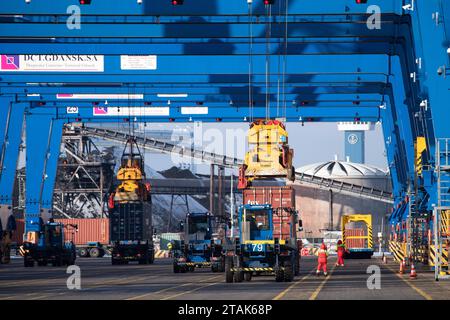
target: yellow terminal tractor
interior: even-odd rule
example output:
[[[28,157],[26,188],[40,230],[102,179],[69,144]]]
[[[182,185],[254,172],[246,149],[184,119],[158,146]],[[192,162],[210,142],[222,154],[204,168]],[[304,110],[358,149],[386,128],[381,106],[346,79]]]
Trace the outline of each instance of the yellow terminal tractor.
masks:
[[[238,189],[244,189],[249,187],[254,179],[259,179],[281,177],[285,177],[292,182],[295,178],[295,170],[292,164],[293,156],[293,149],[290,149],[288,143],[288,134],[283,123],[277,120],[257,120],[250,125],[248,136],[249,151],[245,157],[244,162],[239,171],[239,180]]]

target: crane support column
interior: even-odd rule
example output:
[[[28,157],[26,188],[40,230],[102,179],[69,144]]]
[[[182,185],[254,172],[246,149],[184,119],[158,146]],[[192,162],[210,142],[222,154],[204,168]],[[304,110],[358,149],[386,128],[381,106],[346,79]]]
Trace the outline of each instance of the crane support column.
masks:
[[[52,116],[45,114],[39,115],[26,115],[26,153],[27,157],[26,174],[26,188],[25,233],[29,231],[39,231],[39,217],[45,220],[51,216],[53,190],[55,179],[61,139],[63,121],[53,119]],[[37,135],[38,131],[41,135]]]
[[[0,134],[3,136],[1,149],[0,160],[1,167],[0,170],[0,217],[4,226],[6,225],[7,219],[12,212],[12,198],[14,182],[21,140],[23,117],[26,104],[13,104],[11,100],[7,98],[1,98],[0,102],[1,108],[6,111],[1,113],[0,120],[4,125],[5,130]]]

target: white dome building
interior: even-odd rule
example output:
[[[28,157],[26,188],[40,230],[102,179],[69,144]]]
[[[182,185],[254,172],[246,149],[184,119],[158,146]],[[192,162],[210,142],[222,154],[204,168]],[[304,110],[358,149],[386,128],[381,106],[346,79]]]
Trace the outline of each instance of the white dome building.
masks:
[[[341,231],[341,216],[344,214],[363,214],[370,213],[373,217],[373,232],[374,236],[381,230],[382,218],[386,216],[391,210],[391,205],[382,201],[364,198],[356,194],[354,195],[347,193],[336,191],[331,191],[325,187],[321,187],[299,181],[295,181],[293,185],[296,190],[296,206],[300,213],[303,223],[304,232],[302,237],[309,238],[322,238],[325,230],[329,229],[330,224],[334,225],[332,230]],[[357,185],[369,187],[387,192],[391,192],[392,188],[389,173],[376,167],[357,163],[345,162],[336,160],[308,165],[296,169],[297,173],[318,177],[332,179]],[[330,210],[332,207],[332,215]]]

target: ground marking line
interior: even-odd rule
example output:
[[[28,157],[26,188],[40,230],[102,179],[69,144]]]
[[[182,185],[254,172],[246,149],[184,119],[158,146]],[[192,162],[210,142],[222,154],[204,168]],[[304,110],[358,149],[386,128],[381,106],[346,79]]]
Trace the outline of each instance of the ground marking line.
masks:
[[[195,284],[197,284],[193,282],[188,282],[190,283],[185,283],[180,285],[166,288],[155,292],[151,292],[146,294],[141,295],[125,299],[126,300],[138,300],[145,297],[165,292],[170,290]],[[213,276],[215,277],[205,279],[201,281],[197,282],[200,283],[215,279],[216,278],[220,276]]]
[[[313,293],[309,298],[309,300],[315,300],[320,292],[323,288],[326,283],[331,276],[336,267],[336,265],[334,265],[330,272],[321,283],[319,286]]]
[[[187,294],[200,290],[200,289],[215,285],[221,283],[223,283],[223,281],[219,281],[221,282],[210,283],[206,285],[190,290],[185,292],[183,292],[170,296],[160,299],[161,300],[167,300],[183,295]],[[222,276],[218,276],[214,278],[217,278]]]
[[[280,293],[271,300],[279,300],[285,296],[288,292],[298,284],[302,282],[308,278],[314,273],[315,269],[314,267],[307,275],[298,280],[293,283]]]
[[[399,278],[409,285],[410,287],[427,300],[433,300],[433,298],[428,294],[419,288],[417,287],[408,280],[403,277],[389,266],[387,264],[386,267],[387,268],[392,272]]]

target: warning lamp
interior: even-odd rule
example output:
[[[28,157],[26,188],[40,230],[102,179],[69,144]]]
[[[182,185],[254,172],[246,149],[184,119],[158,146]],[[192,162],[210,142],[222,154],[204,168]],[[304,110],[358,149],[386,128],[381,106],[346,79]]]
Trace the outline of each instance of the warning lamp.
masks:
[[[82,120],[82,118],[76,118],[76,120],[75,118],[76,122],[81,122]]]
[[[356,0],[356,3],[359,4],[366,4],[367,2],[367,0]]]
[[[354,122],[360,122],[361,120],[361,118],[357,117],[355,117],[354,120]]]
[[[124,118],[123,121],[126,122],[130,122],[130,118]]]
[[[91,4],[91,0],[79,0],[79,4],[82,5],[90,5]]]
[[[176,6],[179,5],[183,5],[184,1],[185,0],[171,0],[172,5]]]
[[[169,122],[174,122],[176,120],[173,118],[169,118]]]
[[[273,5],[275,1],[276,0],[264,0],[264,5]]]
[[[216,118],[216,122],[221,122],[222,120],[222,118]]]

